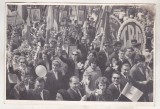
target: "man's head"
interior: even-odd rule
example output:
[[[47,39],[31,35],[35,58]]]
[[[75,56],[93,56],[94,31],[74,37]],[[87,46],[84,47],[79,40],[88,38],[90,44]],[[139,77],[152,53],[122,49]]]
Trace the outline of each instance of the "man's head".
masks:
[[[42,92],[42,91],[44,88],[45,84],[45,80],[43,78],[39,77],[38,77],[35,82],[35,89],[38,93]]]
[[[134,40],[131,40],[131,46],[133,47],[137,44],[137,40],[136,39],[132,39]]]
[[[113,84],[118,85],[120,82],[120,77],[121,77],[119,73],[115,72],[112,74],[112,80]]]
[[[78,54],[77,50],[76,52],[75,50],[72,54],[72,58],[73,60],[77,60]]]
[[[60,62],[57,60],[53,60],[52,63],[52,70],[57,72],[61,66]]]
[[[86,37],[82,37],[81,39],[81,43],[84,44],[86,44],[87,40],[87,38]]]
[[[72,76],[70,79],[70,80],[69,84],[71,89],[77,90],[79,86],[80,82],[78,77],[76,76]]]
[[[145,56],[143,55],[138,54],[140,55],[136,55],[135,60],[135,62],[139,65],[145,66]]]
[[[134,49],[132,47],[128,47],[126,50],[125,54],[126,56],[131,58],[133,54]]]
[[[95,58],[94,57],[91,61],[90,59],[90,65],[92,69],[96,69],[97,65],[97,62]]]
[[[119,41],[116,41],[116,43],[115,41],[113,45],[115,50],[118,51],[121,49],[122,45],[123,44]]]
[[[126,57],[124,57],[125,55],[125,50],[124,49],[120,49],[118,53],[119,59],[123,59],[122,60]]]
[[[121,68],[121,73],[126,76],[128,76],[130,69],[130,65],[128,63],[124,63]]]
[[[22,56],[20,56],[18,60],[19,60],[19,63],[21,67],[26,67],[26,58]]]

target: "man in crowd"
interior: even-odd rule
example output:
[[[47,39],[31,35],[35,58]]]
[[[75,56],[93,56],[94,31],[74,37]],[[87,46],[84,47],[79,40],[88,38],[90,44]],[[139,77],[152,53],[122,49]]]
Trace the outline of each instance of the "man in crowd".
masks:
[[[71,98],[71,101],[83,101],[87,99],[85,94],[84,90],[79,87],[80,83],[79,78],[76,76],[72,76],[70,79],[69,86],[70,84],[70,87],[67,91],[69,94]]]
[[[45,80],[43,78],[39,77],[38,77],[35,82],[35,86],[34,89],[31,89],[27,91],[27,98],[30,100],[50,100],[50,96],[51,98],[49,91],[44,89],[45,85]]]
[[[118,59],[119,69],[118,67],[119,71],[120,71],[122,64],[127,63],[130,65],[127,59],[125,59],[125,50],[124,49],[120,49],[118,53]]]
[[[152,78],[149,76],[149,72],[147,72],[147,67],[145,61],[145,56],[143,55],[137,55],[136,58],[136,64],[131,68],[130,72],[129,76],[130,75],[133,80],[134,80],[136,84],[135,85],[137,88],[143,92],[143,96],[141,97],[139,101],[149,101],[148,95],[148,91],[151,86],[151,85],[153,82]]]
[[[121,68],[121,78],[120,83],[124,86],[128,83],[126,82],[130,82],[129,71],[130,73],[130,65],[128,63],[124,63]]]
[[[114,72],[112,75],[112,82],[109,86],[108,89],[112,92],[113,98],[114,100],[118,100],[118,99],[120,96],[121,92],[124,87],[120,82],[121,76],[119,72]]]
[[[132,67],[134,64],[134,54],[133,56],[134,49],[132,47],[128,47],[126,50],[125,54],[125,58],[129,63]]]
[[[45,85],[45,89],[47,89],[50,93],[52,101],[53,100],[57,99],[56,98],[56,94],[58,90],[62,88],[62,72],[59,70],[60,66],[61,66],[59,61],[55,60],[52,62],[52,70],[47,73],[45,78],[46,80]]]

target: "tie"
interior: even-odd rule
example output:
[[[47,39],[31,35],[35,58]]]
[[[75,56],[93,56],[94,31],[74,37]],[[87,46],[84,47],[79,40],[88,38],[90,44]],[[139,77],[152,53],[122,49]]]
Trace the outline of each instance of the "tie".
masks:
[[[116,87],[120,93],[120,90],[119,85],[116,85]]]

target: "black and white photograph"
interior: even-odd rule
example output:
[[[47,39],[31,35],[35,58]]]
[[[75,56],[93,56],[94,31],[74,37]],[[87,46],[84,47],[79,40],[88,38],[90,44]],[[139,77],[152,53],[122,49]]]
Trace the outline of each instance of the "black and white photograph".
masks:
[[[53,4],[39,4],[29,3],[25,4],[17,3],[6,3],[6,29],[5,58],[6,80],[5,82],[6,90],[5,96],[6,100],[19,100],[54,101],[56,102],[61,101],[110,102],[154,102],[155,93],[154,88],[155,81],[154,60],[155,22],[156,11],[155,4],[120,4],[81,4],[77,5],[73,4],[61,4],[57,5]]]

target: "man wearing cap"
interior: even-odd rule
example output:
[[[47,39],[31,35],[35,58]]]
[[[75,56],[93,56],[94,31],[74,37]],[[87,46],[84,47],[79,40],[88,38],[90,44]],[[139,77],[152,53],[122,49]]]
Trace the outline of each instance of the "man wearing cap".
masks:
[[[52,100],[55,100],[56,98],[57,91],[62,88],[62,73],[59,69],[61,65],[59,61],[58,60],[54,60],[52,63],[52,70],[50,71],[46,74],[46,78],[45,89],[49,90],[51,97]]]

